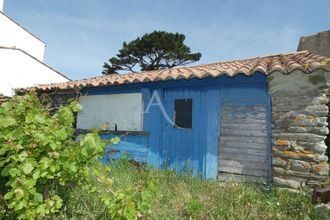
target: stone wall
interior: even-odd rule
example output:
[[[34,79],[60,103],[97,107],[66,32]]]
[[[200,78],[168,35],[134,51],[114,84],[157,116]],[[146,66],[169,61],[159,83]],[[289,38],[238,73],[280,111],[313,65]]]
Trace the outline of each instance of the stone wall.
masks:
[[[73,90],[62,90],[58,91],[55,91],[50,93],[44,92],[38,94],[41,101],[46,103],[49,104],[52,111],[56,111],[60,106],[65,105],[67,104],[69,100],[76,99],[77,99],[81,96],[80,95],[79,91]]]
[[[46,105],[48,105],[48,107],[52,113],[54,113],[58,110],[60,106],[68,104],[69,101],[78,99],[80,96],[80,92],[77,90],[58,90],[60,91],[55,91],[48,93],[46,92],[38,93],[38,95],[41,101],[42,102]],[[77,116],[75,113],[74,118],[75,116],[75,121],[73,125],[73,127],[77,128],[76,127],[77,120]]]
[[[326,31],[325,31],[309,36],[304,36],[300,38],[300,40],[297,51],[300,51],[307,50],[312,53],[315,54],[321,55],[326,57],[330,57],[330,30]]]
[[[327,162],[328,159],[325,153],[327,147],[324,141],[329,131],[327,127],[328,103],[328,90],[330,79],[330,73],[320,70],[310,74],[306,74],[298,71],[288,75],[284,75],[280,73],[274,73],[268,77],[269,85],[269,92],[272,102],[272,148],[273,168],[272,173],[274,186],[275,185],[285,188],[297,189],[303,187],[314,187],[323,183],[328,175],[329,169]]]

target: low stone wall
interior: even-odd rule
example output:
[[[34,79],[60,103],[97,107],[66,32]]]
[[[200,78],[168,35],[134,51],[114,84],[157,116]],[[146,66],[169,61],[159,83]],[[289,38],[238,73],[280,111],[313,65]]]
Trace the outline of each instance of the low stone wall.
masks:
[[[54,113],[58,110],[60,106],[67,105],[70,99],[71,100],[75,100],[79,98],[81,96],[80,95],[79,91],[73,90],[62,90],[60,91],[56,91],[49,93],[38,93],[40,100],[46,105],[48,105],[49,110],[53,113]],[[75,119],[73,126],[75,128],[76,128],[77,118],[77,114],[74,115]]]
[[[280,73],[274,73],[268,77],[269,83],[269,93],[271,97],[272,105],[272,152],[273,168],[272,173],[274,185],[286,188],[297,189],[303,187],[314,187],[321,184],[328,177],[329,169],[327,162],[328,159],[325,153],[327,147],[324,141],[329,131],[327,127],[327,121],[328,109],[327,104],[329,101],[328,96],[329,78],[330,73],[323,71],[318,71],[310,74],[306,74],[302,72],[296,72],[288,75],[284,75]]]

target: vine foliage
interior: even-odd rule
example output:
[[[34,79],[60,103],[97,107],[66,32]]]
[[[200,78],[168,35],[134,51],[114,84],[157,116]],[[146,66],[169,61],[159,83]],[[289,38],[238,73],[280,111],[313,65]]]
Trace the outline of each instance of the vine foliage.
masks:
[[[88,166],[96,162],[103,153],[105,145],[96,133],[91,133],[78,137],[76,141],[73,137],[74,133],[72,126],[74,119],[74,113],[80,110],[81,106],[76,102],[71,102],[69,105],[61,107],[55,114],[51,115],[47,109],[40,102],[36,95],[32,93],[24,96],[18,96],[7,102],[2,104],[0,109],[0,207],[3,211],[0,215],[13,215],[21,219],[33,219],[43,217],[52,216],[60,210],[63,204],[63,200],[60,192],[66,190],[71,186],[79,186],[87,184],[86,180],[88,173]]]

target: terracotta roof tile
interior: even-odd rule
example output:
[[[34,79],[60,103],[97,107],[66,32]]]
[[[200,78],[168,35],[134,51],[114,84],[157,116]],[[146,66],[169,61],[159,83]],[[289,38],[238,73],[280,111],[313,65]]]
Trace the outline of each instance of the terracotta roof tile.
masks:
[[[201,78],[212,77],[217,78],[223,75],[226,75],[232,77],[238,74],[243,74],[249,76],[256,72],[260,72],[265,75],[268,75],[274,72],[280,72],[284,74],[289,74],[297,70],[300,70],[306,73],[319,69],[330,71],[330,59],[325,57],[313,54],[306,51],[302,51],[300,52],[296,52],[284,54],[279,54],[262,57],[258,57],[244,60],[231,61],[214,63],[203,65],[187,67],[179,67],[171,69],[161,70],[156,70],[136,73],[109,75],[95,77],[87,79],[72,81],[64,83],[60,83],[40,85],[34,89],[45,91],[76,88],[77,89],[91,87],[113,85],[150,82],[173,80],[178,80],[183,79],[188,80],[194,78],[203,79]]]

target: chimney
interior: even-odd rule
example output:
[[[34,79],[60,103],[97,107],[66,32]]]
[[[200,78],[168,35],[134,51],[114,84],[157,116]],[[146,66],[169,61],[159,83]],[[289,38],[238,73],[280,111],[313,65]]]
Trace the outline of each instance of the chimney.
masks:
[[[0,11],[3,12],[3,10],[4,0],[0,0]]]
[[[330,57],[330,30],[326,30],[328,31],[323,31],[318,33],[314,35],[306,36],[301,37],[300,40],[297,51],[298,50],[299,51],[307,50],[312,53],[319,55],[321,55],[326,57]]]

